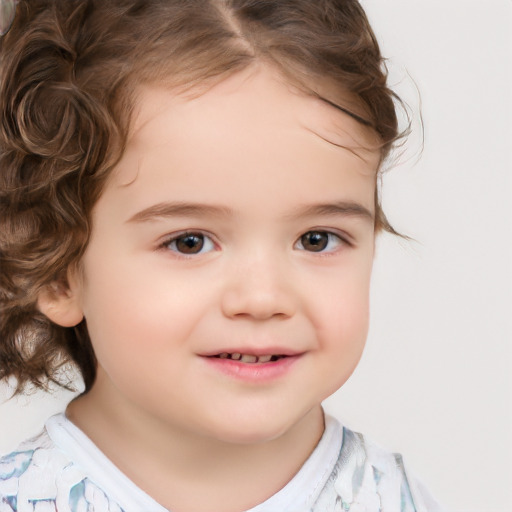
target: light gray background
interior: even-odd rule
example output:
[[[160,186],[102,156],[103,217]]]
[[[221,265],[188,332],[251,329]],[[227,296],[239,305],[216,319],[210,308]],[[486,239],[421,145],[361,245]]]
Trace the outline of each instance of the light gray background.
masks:
[[[512,157],[512,0],[367,0],[363,2],[389,62],[393,84],[411,106],[414,130],[405,152],[383,180],[384,207],[394,227],[417,240],[409,243],[385,235],[379,239],[372,294],[372,326],[364,358],[350,381],[325,404],[328,411],[390,449],[399,451],[451,512],[503,512],[512,511],[512,348]],[[63,409],[71,394],[59,392],[51,396],[36,395],[0,405],[0,453],[14,447],[18,441],[39,430],[46,416]],[[421,154],[418,107],[421,99],[426,143]]]

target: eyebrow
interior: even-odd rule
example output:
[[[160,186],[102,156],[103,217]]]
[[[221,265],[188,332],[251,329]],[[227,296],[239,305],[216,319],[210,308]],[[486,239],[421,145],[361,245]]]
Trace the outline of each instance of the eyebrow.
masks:
[[[194,216],[201,217],[207,217],[211,216],[218,217],[224,217],[229,216],[232,212],[229,208],[213,205],[209,205],[197,203],[171,202],[164,202],[153,205],[138,212],[128,219],[126,223],[139,223],[151,221],[160,218],[165,218],[181,216],[190,217]]]
[[[164,202],[153,205],[138,212],[128,219],[126,223],[141,223],[155,220],[159,218],[164,218],[182,216],[211,217],[226,217],[232,215],[233,211],[227,207],[197,203],[173,202]],[[368,209],[359,203],[351,201],[338,201],[340,202],[308,205],[299,207],[290,214],[286,215],[287,218],[301,218],[317,216],[335,216],[358,217],[374,222],[374,214]]]
[[[300,218],[304,217],[325,216],[333,216],[356,217],[362,218],[374,222],[374,214],[367,208],[359,203],[351,201],[341,201],[333,203],[316,204],[300,207],[287,217],[296,217]]]

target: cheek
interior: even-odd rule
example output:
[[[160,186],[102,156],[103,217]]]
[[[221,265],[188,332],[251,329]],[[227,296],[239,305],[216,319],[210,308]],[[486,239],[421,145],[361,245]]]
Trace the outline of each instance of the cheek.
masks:
[[[321,281],[316,289],[316,297],[314,302],[318,303],[329,315],[334,323],[350,325],[368,321],[369,309],[369,292],[373,260],[370,250],[359,253],[354,253],[339,265],[339,268],[334,270],[328,269],[320,277]]]
[[[159,338],[154,336],[151,327],[154,323],[155,307],[160,304],[151,290],[151,285],[140,272],[135,271],[128,272],[124,266],[123,261],[116,258],[106,258],[102,259],[99,255],[91,254],[86,261],[85,272],[86,278],[84,285],[82,302],[84,314],[91,340],[100,364],[106,359],[118,358],[119,363],[128,364],[131,358],[142,351],[146,342],[150,340],[155,343],[159,343]],[[112,264],[116,260],[116,265]]]
[[[340,272],[338,276],[325,281],[316,294],[315,307],[315,312],[312,316],[318,319],[316,328],[320,344],[327,348],[335,360],[343,359],[349,365],[355,366],[361,355],[367,336],[369,324],[369,294],[372,259],[368,259],[357,266],[351,266],[349,272]]]
[[[325,309],[321,314],[323,319],[322,326],[318,331],[320,340],[327,344],[332,349],[341,353],[345,351],[360,351],[365,342],[369,325],[369,300],[367,294],[361,294],[360,296],[352,295],[349,297],[335,297],[332,302],[324,304]]]
[[[356,293],[348,295],[337,303],[326,304],[328,319],[327,315],[323,330],[319,330],[319,343],[326,356],[319,370],[325,381],[326,387],[323,399],[329,396],[345,384],[356,368],[362,356],[368,334],[369,322],[369,300],[367,294],[356,289]],[[327,375],[331,377],[325,379]]]
[[[183,276],[183,272],[170,274],[168,269],[145,259],[125,257],[121,255],[105,257],[105,252],[91,252],[85,261],[86,279],[84,284],[83,309],[89,332],[99,363],[104,366],[115,365],[133,369],[140,366],[141,361],[148,361],[171,358],[173,352],[180,349],[196,327],[208,306],[208,296],[198,284]]]

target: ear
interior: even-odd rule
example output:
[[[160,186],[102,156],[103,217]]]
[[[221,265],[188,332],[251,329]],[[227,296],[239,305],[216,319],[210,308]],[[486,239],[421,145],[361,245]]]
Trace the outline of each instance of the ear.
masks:
[[[39,295],[37,304],[40,311],[53,322],[63,327],[73,327],[79,324],[84,318],[80,298],[80,289],[77,278],[70,277],[67,281],[55,281],[42,290]]]

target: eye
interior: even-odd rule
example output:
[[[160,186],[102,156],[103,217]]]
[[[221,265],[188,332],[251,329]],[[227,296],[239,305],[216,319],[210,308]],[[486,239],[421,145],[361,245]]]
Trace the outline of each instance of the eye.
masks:
[[[337,235],[333,233],[325,231],[309,231],[301,236],[294,246],[294,248],[311,252],[331,252],[335,250],[340,246],[347,243],[347,242]]]
[[[162,245],[166,248],[178,253],[186,255],[194,255],[209,252],[215,249],[215,246],[211,238],[202,233],[190,232],[186,232],[166,240]]]

